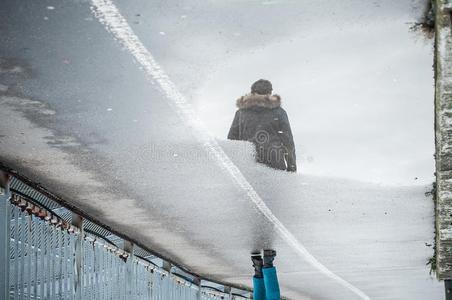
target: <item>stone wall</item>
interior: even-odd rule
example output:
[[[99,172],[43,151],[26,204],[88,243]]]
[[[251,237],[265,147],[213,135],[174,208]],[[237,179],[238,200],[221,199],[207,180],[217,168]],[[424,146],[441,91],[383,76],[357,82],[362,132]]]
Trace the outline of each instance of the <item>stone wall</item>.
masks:
[[[452,39],[451,24],[452,0],[436,0],[435,33],[436,44],[435,55],[435,74],[436,78],[435,97],[435,121],[436,143],[436,168],[437,186],[436,221],[437,243],[436,251],[437,263],[437,274],[439,279],[452,279]]]

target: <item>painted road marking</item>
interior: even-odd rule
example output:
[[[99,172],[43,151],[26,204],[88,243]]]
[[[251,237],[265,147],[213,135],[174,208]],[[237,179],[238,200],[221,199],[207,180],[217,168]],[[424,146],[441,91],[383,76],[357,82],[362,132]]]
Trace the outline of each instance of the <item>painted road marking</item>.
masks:
[[[223,150],[216,140],[209,132],[197,115],[192,107],[178,89],[137,36],[111,0],[91,0],[92,5],[91,9],[96,18],[100,21],[119,43],[129,51],[143,69],[148,79],[153,83],[157,83],[159,87],[169,101],[169,103],[180,117],[191,127],[199,141],[203,146],[209,155],[215,158],[217,162],[247,194],[249,198],[256,206],[259,210],[273,225],[277,230],[281,238],[307,262],[323,274],[354,293],[363,299],[370,300],[370,298],[361,290],[334,273],[322,264],[311,254],[307,250],[283,224],[279,220],[272,212],[240,171]]]

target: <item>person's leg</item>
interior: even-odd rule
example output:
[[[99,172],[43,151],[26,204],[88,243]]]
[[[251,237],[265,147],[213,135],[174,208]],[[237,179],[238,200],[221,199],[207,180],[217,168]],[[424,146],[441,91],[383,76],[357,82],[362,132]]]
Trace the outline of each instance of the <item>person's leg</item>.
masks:
[[[253,263],[253,266],[255,270],[255,274],[253,277],[253,299],[256,300],[266,300],[266,296],[264,280],[262,270],[263,265],[263,261],[261,255],[257,253],[253,254],[252,253],[251,259]]]
[[[275,267],[271,267],[267,268],[264,267],[263,269],[264,283],[266,296],[265,300],[280,300],[280,291],[279,286],[276,269]]]
[[[262,277],[260,278],[253,276],[253,299],[256,300],[266,300],[266,294],[264,280]]]
[[[280,300],[280,290],[277,275],[276,269],[273,265],[273,260],[276,255],[276,251],[272,250],[264,250],[264,265],[262,269],[264,280],[265,289],[266,295],[266,300]]]

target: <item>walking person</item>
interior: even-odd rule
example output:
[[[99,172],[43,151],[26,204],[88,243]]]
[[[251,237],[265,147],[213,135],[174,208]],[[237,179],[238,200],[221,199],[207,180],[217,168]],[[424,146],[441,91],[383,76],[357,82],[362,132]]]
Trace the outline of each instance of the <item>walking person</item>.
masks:
[[[253,277],[253,300],[280,300],[280,290],[277,275],[276,269],[273,265],[273,262],[276,255],[276,250],[264,250],[263,260],[260,253],[252,253],[251,258],[253,265],[255,273]]]
[[[281,96],[272,93],[273,89],[270,81],[261,79],[251,85],[251,92],[248,94],[239,98],[236,103],[238,109],[236,113],[228,135],[228,139],[235,140],[244,140],[253,142],[256,148],[256,160],[274,169],[285,170],[292,172],[296,172],[297,168],[294,142],[289,121],[286,112],[281,106]]]

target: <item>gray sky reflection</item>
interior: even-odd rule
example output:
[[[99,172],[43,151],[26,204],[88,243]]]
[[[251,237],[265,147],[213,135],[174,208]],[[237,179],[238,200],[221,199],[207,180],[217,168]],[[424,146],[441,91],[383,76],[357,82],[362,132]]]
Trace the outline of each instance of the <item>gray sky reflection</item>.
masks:
[[[225,138],[235,110],[235,99],[247,92],[252,82],[259,78],[267,78],[273,82],[275,92],[282,96],[283,106],[288,112],[295,138],[302,173],[324,176],[342,177],[390,185],[430,184],[433,180],[434,159],[432,44],[417,33],[410,32],[409,28],[416,19],[414,2],[404,1],[403,12],[401,3],[388,4],[382,0],[382,8],[374,18],[356,18],[351,23],[347,15],[351,10],[340,16],[345,20],[326,18],[320,27],[312,26],[308,30],[298,28],[282,39],[275,37],[274,42],[265,42],[258,46],[239,49],[211,70],[209,78],[197,92],[194,99],[202,119],[217,137]],[[243,34],[238,32],[236,37],[246,40],[253,37],[251,32]],[[284,20],[273,19],[276,28]],[[362,8],[364,16],[372,7]],[[353,7],[356,11],[362,4]],[[244,19],[243,28],[248,23]]]

